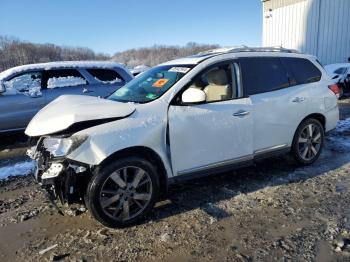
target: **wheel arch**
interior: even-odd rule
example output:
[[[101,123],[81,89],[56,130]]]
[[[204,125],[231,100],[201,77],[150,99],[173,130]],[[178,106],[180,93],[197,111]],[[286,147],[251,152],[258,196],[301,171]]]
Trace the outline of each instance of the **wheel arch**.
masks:
[[[313,113],[308,115],[301,120],[298,125],[295,129],[291,142],[291,146],[292,145],[295,139],[296,134],[298,129],[303,122],[308,119],[315,119],[319,121],[324,129],[325,132],[326,128],[326,118],[323,114],[319,113]]]
[[[325,130],[326,126],[326,117],[323,115],[319,113],[315,113],[307,116],[300,122],[294,134],[291,146],[291,152],[297,162],[298,163],[304,166],[307,165],[314,163],[318,158],[322,150],[322,146],[323,142],[320,143],[322,143],[317,153],[309,159],[304,159],[305,156],[301,156],[301,154],[298,149],[299,145],[298,139],[301,132],[302,128],[306,127],[305,124],[307,124],[306,121],[311,120],[317,120]],[[320,132],[322,133],[322,137],[324,137],[324,133]]]
[[[158,153],[157,153],[152,149],[148,147],[142,146],[135,146],[133,147],[125,148],[118,151],[112,154],[105,159],[99,164],[99,168],[107,165],[114,160],[126,157],[133,156],[138,156],[143,158],[155,165],[157,169],[157,173],[159,177],[160,188],[161,198],[167,193],[168,189],[168,177],[166,169],[164,164],[161,158]]]
[[[319,121],[322,125],[325,131],[326,129],[326,118],[323,114],[319,113],[312,113],[307,116],[299,123],[298,127],[299,127],[301,123],[308,119],[314,118],[315,119]]]

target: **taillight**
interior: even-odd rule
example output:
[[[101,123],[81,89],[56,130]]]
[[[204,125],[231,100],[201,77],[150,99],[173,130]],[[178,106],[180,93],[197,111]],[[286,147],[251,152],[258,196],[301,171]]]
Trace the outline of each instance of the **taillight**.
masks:
[[[337,84],[331,84],[333,85],[329,85],[328,88],[335,94],[337,98],[339,98],[341,93],[340,89]]]

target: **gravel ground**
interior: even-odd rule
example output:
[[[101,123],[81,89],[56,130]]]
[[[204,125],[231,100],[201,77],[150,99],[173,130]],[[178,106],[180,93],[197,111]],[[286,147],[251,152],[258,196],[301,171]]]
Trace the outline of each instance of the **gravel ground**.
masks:
[[[0,180],[0,261],[94,261],[98,260],[115,261],[142,261],[146,260],[165,261],[226,261],[350,261],[350,212],[348,208],[350,201],[350,137],[349,120],[344,120],[334,133],[327,138],[325,149],[320,158],[314,165],[302,168],[296,166],[292,159],[286,156],[262,161],[251,167],[236,171],[200,179],[172,187],[166,200],[157,204],[155,210],[143,224],[124,229],[108,229],[95,222],[83,206],[61,207],[64,214],[60,216],[30,177],[11,177],[7,180]],[[10,150],[0,151],[0,166],[24,159],[24,146],[12,146]],[[350,105],[347,100],[340,103],[342,119],[350,118]]]

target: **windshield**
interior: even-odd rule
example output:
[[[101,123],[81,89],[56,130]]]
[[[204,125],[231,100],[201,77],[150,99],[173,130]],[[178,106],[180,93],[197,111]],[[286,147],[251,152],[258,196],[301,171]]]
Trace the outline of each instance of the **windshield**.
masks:
[[[107,98],[116,101],[125,102],[129,102],[144,103],[152,101],[160,97],[194,67],[191,65],[166,65],[155,67],[141,74],[121,88],[119,89]]]

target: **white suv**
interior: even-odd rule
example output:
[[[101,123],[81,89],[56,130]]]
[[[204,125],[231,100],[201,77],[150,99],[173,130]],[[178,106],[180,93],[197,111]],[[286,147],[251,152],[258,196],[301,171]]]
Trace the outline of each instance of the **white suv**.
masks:
[[[325,133],[335,128],[338,118],[337,96],[339,92],[315,57],[296,53],[292,50],[268,48],[230,48],[216,50],[162,64],[147,71],[118,90],[107,99],[75,95],[61,96],[39,112],[30,123],[26,132],[36,143],[27,154],[38,161],[36,178],[53,196],[69,203],[84,200],[94,217],[104,225],[112,227],[120,227],[132,224],[141,218],[167,190],[170,184],[181,180],[219,172],[249,164],[258,159],[284,153],[291,152],[299,163],[304,165],[313,163],[321,153]]]

